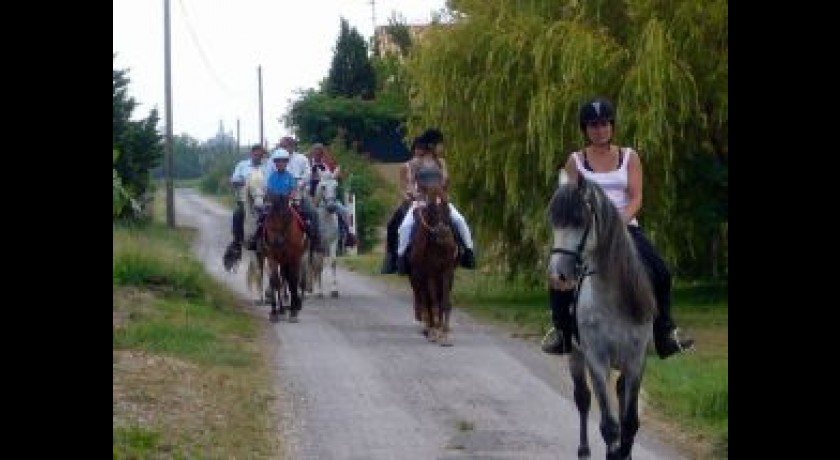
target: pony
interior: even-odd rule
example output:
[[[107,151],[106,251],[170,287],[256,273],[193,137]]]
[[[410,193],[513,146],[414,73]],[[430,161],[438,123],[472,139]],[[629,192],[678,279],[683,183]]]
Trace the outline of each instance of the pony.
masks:
[[[290,297],[290,310],[289,322],[298,322],[298,314],[302,307],[302,298],[299,286],[302,258],[305,248],[305,236],[302,222],[292,209],[288,195],[270,194],[271,205],[265,218],[262,244],[264,248],[269,270],[269,299],[271,306],[270,321],[276,322],[285,316],[286,307],[283,300],[286,294]]]
[[[315,191],[313,202],[319,224],[320,239],[322,247],[322,251],[311,249],[308,253],[306,266],[309,278],[307,284],[311,292],[316,286],[319,298],[324,296],[323,281],[323,272],[328,266],[331,272],[330,287],[330,297],[338,297],[337,278],[336,268],[339,232],[337,210],[336,206],[337,198],[337,181],[331,174],[322,172],[321,178]]]
[[[415,319],[424,323],[423,333],[430,342],[436,342],[442,346],[452,346],[450,322],[451,306],[451,292],[454,282],[454,275],[457,262],[457,245],[449,213],[450,207],[441,184],[433,183],[425,186],[425,204],[415,208],[415,230],[408,256],[410,283],[414,293]]]
[[[590,454],[587,436],[587,418],[592,394],[585,377],[588,372],[601,413],[600,431],[606,446],[607,459],[629,459],[635,436],[639,428],[638,403],[648,344],[652,336],[652,324],[656,306],[650,281],[620,214],[601,187],[579,176],[575,184],[562,171],[558,188],[550,200],[548,212],[553,234],[553,244],[549,260],[549,276],[552,284],[575,281],[572,316],[576,318],[577,337],[569,357],[569,368],[574,387],[574,399],[580,415],[580,433],[579,458],[588,458]],[[616,383],[618,410],[617,417],[612,407],[608,386],[611,369],[620,373]]]
[[[258,219],[266,204],[265,199],[267,187],[267,180],[261,168],[255,168],[246,176],[244,186],[241,191],[245,214],[244,223],[244,233],[248,239],[256,231]],[[246,283],[250,291],[258,293],[255,304],[261,304],[263,300],[264,273],[265,253],[259,242],[255,250],[245,249],[247,257]]]

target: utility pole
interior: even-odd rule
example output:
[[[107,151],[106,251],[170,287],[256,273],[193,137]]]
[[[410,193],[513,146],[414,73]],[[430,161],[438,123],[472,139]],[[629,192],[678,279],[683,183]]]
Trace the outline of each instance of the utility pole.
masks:
[[[166,219],[167,227],[174,228],[175,224],[174,213],[173,180],[173,144],[172,135],[173,131],[172,120],[171,81],[171,63],[170,16],[170,0],[164,0],[165,64],[165,96],[166,128],[165,140],[166,188]]]
[[[259,96],[259,133],[260,145],[266,146],[265,145],[263,126],[263,102],[262,79],[262,75],[261,66],[258,66],[258,74]]]
[[[237,132],[236,136],[237,142],[236,155],[239,155],[241,150],[240,143],[240,121],[238,117],[237,119]]]

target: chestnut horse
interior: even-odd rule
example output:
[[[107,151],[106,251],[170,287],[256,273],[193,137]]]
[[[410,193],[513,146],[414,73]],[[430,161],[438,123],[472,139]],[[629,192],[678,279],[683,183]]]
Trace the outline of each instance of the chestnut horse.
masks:
[[[298,322],[298,314],[302,307],[302,301],[299,286],[302,256],[305,250],[305,236],[302,220],[291,207],[289,196],[285,195],[270,194],[269,198],[271,202],[270,208],[265,218],[263,238],[262,242],[269,270],[269,283],[270,301],[272,308],[269,318],[273,323],[285,316],[286,307],[283,303],[284,293],[290,296],[290,313],[289,322]]]
[[[450,297],[454,281],[454,274],[457,262],[457,247],[450,217],[450,206],[442,188],[438,183],[425,188],[425,204],[415,208],[415,230],[408,256],[410,271],[409,276],[415,299],[415,319],[425,322],[424,333],[430,342],[436,342],[442,346],[451,346],[450,325],[451,302]]]

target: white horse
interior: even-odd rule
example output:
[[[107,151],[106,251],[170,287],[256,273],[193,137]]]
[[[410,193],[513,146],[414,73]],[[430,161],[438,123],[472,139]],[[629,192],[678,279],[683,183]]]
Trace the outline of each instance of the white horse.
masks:
[[[265,198],[267,186],[266,177],[261,169],[257,168],[252,170],[245,178],[245,184],[241,191],[245,210],[244,229],[246,240],[252,236],[256,230],[259,213],[265,205]],[[260,305],[263,301],[264,289],[264,278],[265,256],[261,241],[257,241],[256,251],[244,247],[248,262],[246,277],[246,282],[250,292],[256,292],[255,303]]]
[[[307,285],[309,289],[317,288],[318,297],[323,297],[324,293],[322,276],[325,268],[330,267],[332,275],[331,279],[330,296],[338,297],[337,279],[336,270],[338,239],[339,233],[337,209],[337,179],[329,173],[321,172],[321,178],[315,192],[313,203],[319,223],[319,228],[321,243],[325,251],[307,251],[304,255],[305,261],[304,265],[307,266],[309,278]]]

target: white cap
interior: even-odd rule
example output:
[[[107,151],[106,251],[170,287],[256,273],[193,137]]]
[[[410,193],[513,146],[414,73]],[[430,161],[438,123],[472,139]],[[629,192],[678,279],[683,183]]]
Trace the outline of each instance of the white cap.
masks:
[[[271,161],[274,161],[278,159],[282,159],[289,160],[290,156],[288,152],[284,149],[280,148],[278,148],[272,153],[271,157]]]

